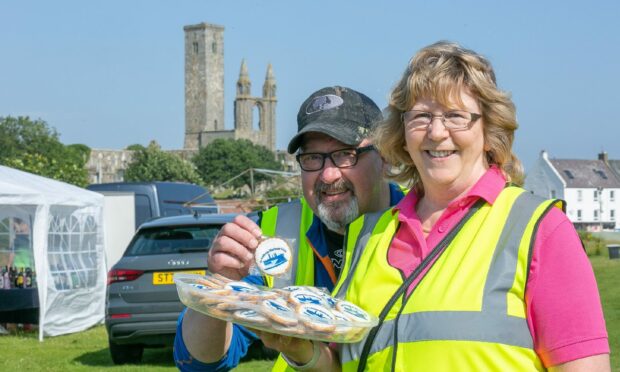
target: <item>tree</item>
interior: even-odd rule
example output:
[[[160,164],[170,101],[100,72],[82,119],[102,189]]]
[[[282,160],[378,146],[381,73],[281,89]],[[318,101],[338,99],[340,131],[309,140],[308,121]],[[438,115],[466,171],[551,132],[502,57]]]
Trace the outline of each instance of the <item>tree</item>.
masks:
[[[188,182],[198,184],[203,184],[202,179],[196,171],[192,163],[183,160],[180,156],[162,151],[159,145],[154,140],[146,147],[134,146],[135,150],[132,161],[128,166],[125,172],[124,177],[126,181],[132,182],[167,181],[173,181]]]
[[[58,133],[43,120],[32,120],[27,117],[19,117],[15,118],[10,117],[0,117],[0,163],[11,167],[80,186],[85,186],[89,183],[87,171],[84,167],[90,155],[90,148],[82,144],[77,144],[66,146],[60,142]]]
[[[262,168],[276,170],[282,170],[281,164],[275,160],[275,155],[270,150],[263,146],[257,145],[246,139],[235,140],[229,139],[216,139],[211,143],[200,149],[198,154],[192,160],[197,168],[198,172],[208,185],[219,185],[229,180],[250,168]],[[232,186],[237,187],[251,184],[250,175],[246,174],[230,182]],[[254,178],[255,182],[267,179],[264,175],[258,174],[254,174]]]

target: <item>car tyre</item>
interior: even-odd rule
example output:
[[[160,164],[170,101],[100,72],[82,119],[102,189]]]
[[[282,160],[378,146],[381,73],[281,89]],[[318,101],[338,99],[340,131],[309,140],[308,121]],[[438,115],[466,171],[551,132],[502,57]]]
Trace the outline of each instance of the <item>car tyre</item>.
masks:
[[[110,340],[109,341],[109,347],[112,359],[115,364],[136,364],[141,362],[144,349],[144,345],[137,345],[133,344],[121,345],[117,344]]]

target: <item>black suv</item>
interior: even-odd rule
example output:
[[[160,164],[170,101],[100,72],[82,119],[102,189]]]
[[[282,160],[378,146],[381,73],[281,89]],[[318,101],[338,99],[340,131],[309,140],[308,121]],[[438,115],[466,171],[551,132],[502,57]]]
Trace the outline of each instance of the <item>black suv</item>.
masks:
[[[206,215],[186,215],[160,218],[142,224],[129,244],[122,258],[108,273],[108,279],[105,322],[108,335],[111,355],[115,364],[136,363],[141,361],[144,347],[172,346],[175,335],[177,319],[184,307],[178,298],[177,291],[172,279],[174,272],[206,273],[207,253],[213,240],[223,225],[234,218],[235,214],[208,214]]]

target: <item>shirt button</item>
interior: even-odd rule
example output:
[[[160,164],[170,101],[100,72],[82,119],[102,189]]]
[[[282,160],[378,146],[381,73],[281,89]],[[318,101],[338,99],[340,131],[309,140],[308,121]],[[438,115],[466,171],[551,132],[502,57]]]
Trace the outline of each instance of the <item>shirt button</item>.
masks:
[[[440,225],[442,226],[439,226],[438,230],[441,234],[442,233],[446,231],[446,227],[444,225]]]

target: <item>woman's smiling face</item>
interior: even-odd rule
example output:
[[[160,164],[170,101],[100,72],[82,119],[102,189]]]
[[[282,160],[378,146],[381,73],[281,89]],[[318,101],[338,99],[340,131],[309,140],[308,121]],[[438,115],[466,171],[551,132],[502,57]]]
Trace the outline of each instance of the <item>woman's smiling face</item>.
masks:
[[[449,190],[462,192],[473,186],[489,167],[485,155],[485,145],[483,129],[483,119],[479,118],[466,129],[449,130],[444,126],[440,117],[435,116],[427,128],[405,128],[406,150],[409,154],[420,175],[425,190]],[[481,115],[481,110],[477,101],[468,90],[462,89],[459,93],[462,105],[457,102],[450,102],[450,107],[446,107],[431,98],[422,98],[416,101],[411,110],[427,111],[435,115],[441,115],[446,112],[457,109]]]

